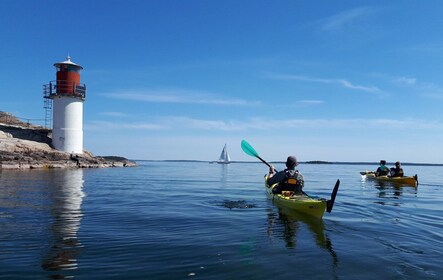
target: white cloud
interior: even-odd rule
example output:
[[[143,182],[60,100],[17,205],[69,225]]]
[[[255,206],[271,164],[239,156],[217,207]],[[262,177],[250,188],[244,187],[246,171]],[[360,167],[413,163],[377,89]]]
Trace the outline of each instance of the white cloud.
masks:
[[[85,130],[109,130],[111,129],[116,131],[119,130],[159,130],[170,129],[167,125],[160,123],[135,123],[107,121],[90,121],[84,124]]]
[[[235,121],[213,120],[209,120],[197,119],[186,117],[172,117],[167,120],[168,123],[174,123],[176,126],[189,128],[191,129],[214,130],[230,131],[239,130],[243,130],[246,128],[243,123],[244,122]]]
[[[298,101],[299,103],[307,105],[315,105],[322,104],[325,102],[322,100],[302,100]]]
[[[272,119],[254,118],[247,120],[219,120],[199,119],[188,117],[178,117],[172,116],[170,117],[160,118],[156,121],[131,123],[96,121],[92,121],[85,124],[85,129],[90,130],[107,130],[111,129],[116,130],[172,130],[176,131],[181,130],[193,130],[202,131],[206,130],[217,131],[246,131],[250,130],[273,131],[278,130],[287,131],[291,129],[316,129],[314,130],[323,129],[359,129],[363,127],[366,129],[385,129],[393,130],[414,128],[415,130],[419,129],[426,130],[441,130],[443,127],[442,123],[436,121],[432,122],[423,120],[409,119],[312,119]]]
[[[394,81],[400,84],[413,85],[417,83],[417,79],[416,78],[400,77],[399,77],[394,80]]]
[[[332,80],[333,82],[337,82],[341,84],[345,87],[351,89],[360,90],[368,92],[376,92],[381,91],[376,87],[369,87],[357,85],[355,85],[350,82],[346,80],[341,79],[339,80]]]
[[[118,117],[122,117],[126,116],[126,114],[121,112],[102,112],[98,114],[105,116]]]
[[[365,7],[361,7],[342,12],[327,18],[321,21],[321,29],[324,31],[335,31],[340,30],[346,27],[355,23],[355,21],[364,17],[373,12],[372,8]]]
[[[158,103],[172,103],[195,104],[203,104],[226,105],[233,105],[246,106],[259,104],[259,102],[250,100],[230,98],[220,97],[217,95],[205,92],[191,90],[175,89],[147,89],[149,90],[130,91],[126,91],[100,94],[103,96],[114,99]]]
[[[425,93],[421,95],[423,96],[431,99],[438,100],[443,100],[443,92],[435,92],[431,93]]]
[[[275,74],[270,74],[269,77],[274,79],[289,80],[297,80],[301,81],[318,83],[337,84],[349,89],[368,92],[380,92],[380,89],[376,87],[356,85],[353,84],[347,80],[343,79],[332,79],[316,78],[300,75]]]

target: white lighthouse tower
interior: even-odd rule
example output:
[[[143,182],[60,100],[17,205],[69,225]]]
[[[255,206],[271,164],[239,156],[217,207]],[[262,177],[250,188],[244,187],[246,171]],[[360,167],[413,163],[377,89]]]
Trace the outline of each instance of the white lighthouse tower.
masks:
[[[83,67],[72,62],[69,55],[66,61],[53,64],[57,69],[56,80],[49,83],[49,85],[44,85],[44,97],[52,100],[53,106],[53,118],[52,141],[53,147],[58,150],[75,154],[83,154],[83,104],[85,100],[86,86],[80,83],[80,71]]]

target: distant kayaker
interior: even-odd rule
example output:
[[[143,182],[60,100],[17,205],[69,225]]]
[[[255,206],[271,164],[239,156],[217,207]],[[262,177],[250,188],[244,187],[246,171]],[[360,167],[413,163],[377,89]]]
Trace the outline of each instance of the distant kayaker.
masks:
[[[304,180],[302,174],[295,168],[298,164],[295,156],[288,156],[286,163],[286,169],[282,171],[275,173],[274,166],[271,165],[269,169],[269,174],[267,180],[267,184],[271,186],[272,185],[278,183],[278,185],[272,189],[274,194],[280,194],[284,191],[291,191],[297,194],[303,194],[302,189],[304,185]]]
[[[380,166],[377,169],[375,173],[375,176],[385,176],[389,175],[390,171],[391,170],[387,167],[386,166],[386,162],[385,160],[381,160],[380,162]]]
[[[390,170],[390,177],[403,177],[404,175],[403,169],[401,168],[401,164],[398,160],[395,164],[395,167],[392,167]]]

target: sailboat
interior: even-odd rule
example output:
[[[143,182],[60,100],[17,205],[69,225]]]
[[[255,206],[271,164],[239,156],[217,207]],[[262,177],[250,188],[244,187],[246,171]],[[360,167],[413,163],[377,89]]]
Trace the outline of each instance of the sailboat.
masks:
[[[229,154],[227,150],[227,145],[225,144],[221,153],[219,160],[218,159],[217,163],[222,164],[229,164],[231,161]]]

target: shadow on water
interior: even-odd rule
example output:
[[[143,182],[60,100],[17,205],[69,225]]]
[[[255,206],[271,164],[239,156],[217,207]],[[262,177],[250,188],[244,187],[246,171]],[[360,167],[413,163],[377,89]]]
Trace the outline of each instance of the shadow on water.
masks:
[[[276,232],[282,231],[286,247],[290,249],[295,249],[297,244],[297,235],[299,230],[303,225],[303,224],[307,226],[312,234],[318,247],[327,251],[331,255],[334,272],[338,265],[338,257],[334,250],[330,239],[324,232],[324,225],[323,220],[310,217],[289,209],[283,208],[278,208],[277,214],[273,208],[269,208],[268,213],[268,237],[273,239],[273,236],[277,236]]]
[[[72,278],[74,271],[78,269],[77,259],[78,259],[82,245],[77,236],[81,221],[83,215],[81,209],[82,202],[85,195],[83,191],[83,169],[66,170],[55,172],[51,172],[48,182],[50,184],[49,189],[51,190],[52,204],[50,210],[53,220],[51,227],[49,243],[50,246],[43,257],[41,267],[45,270],[51,272],[47,278],[54,279]]]

